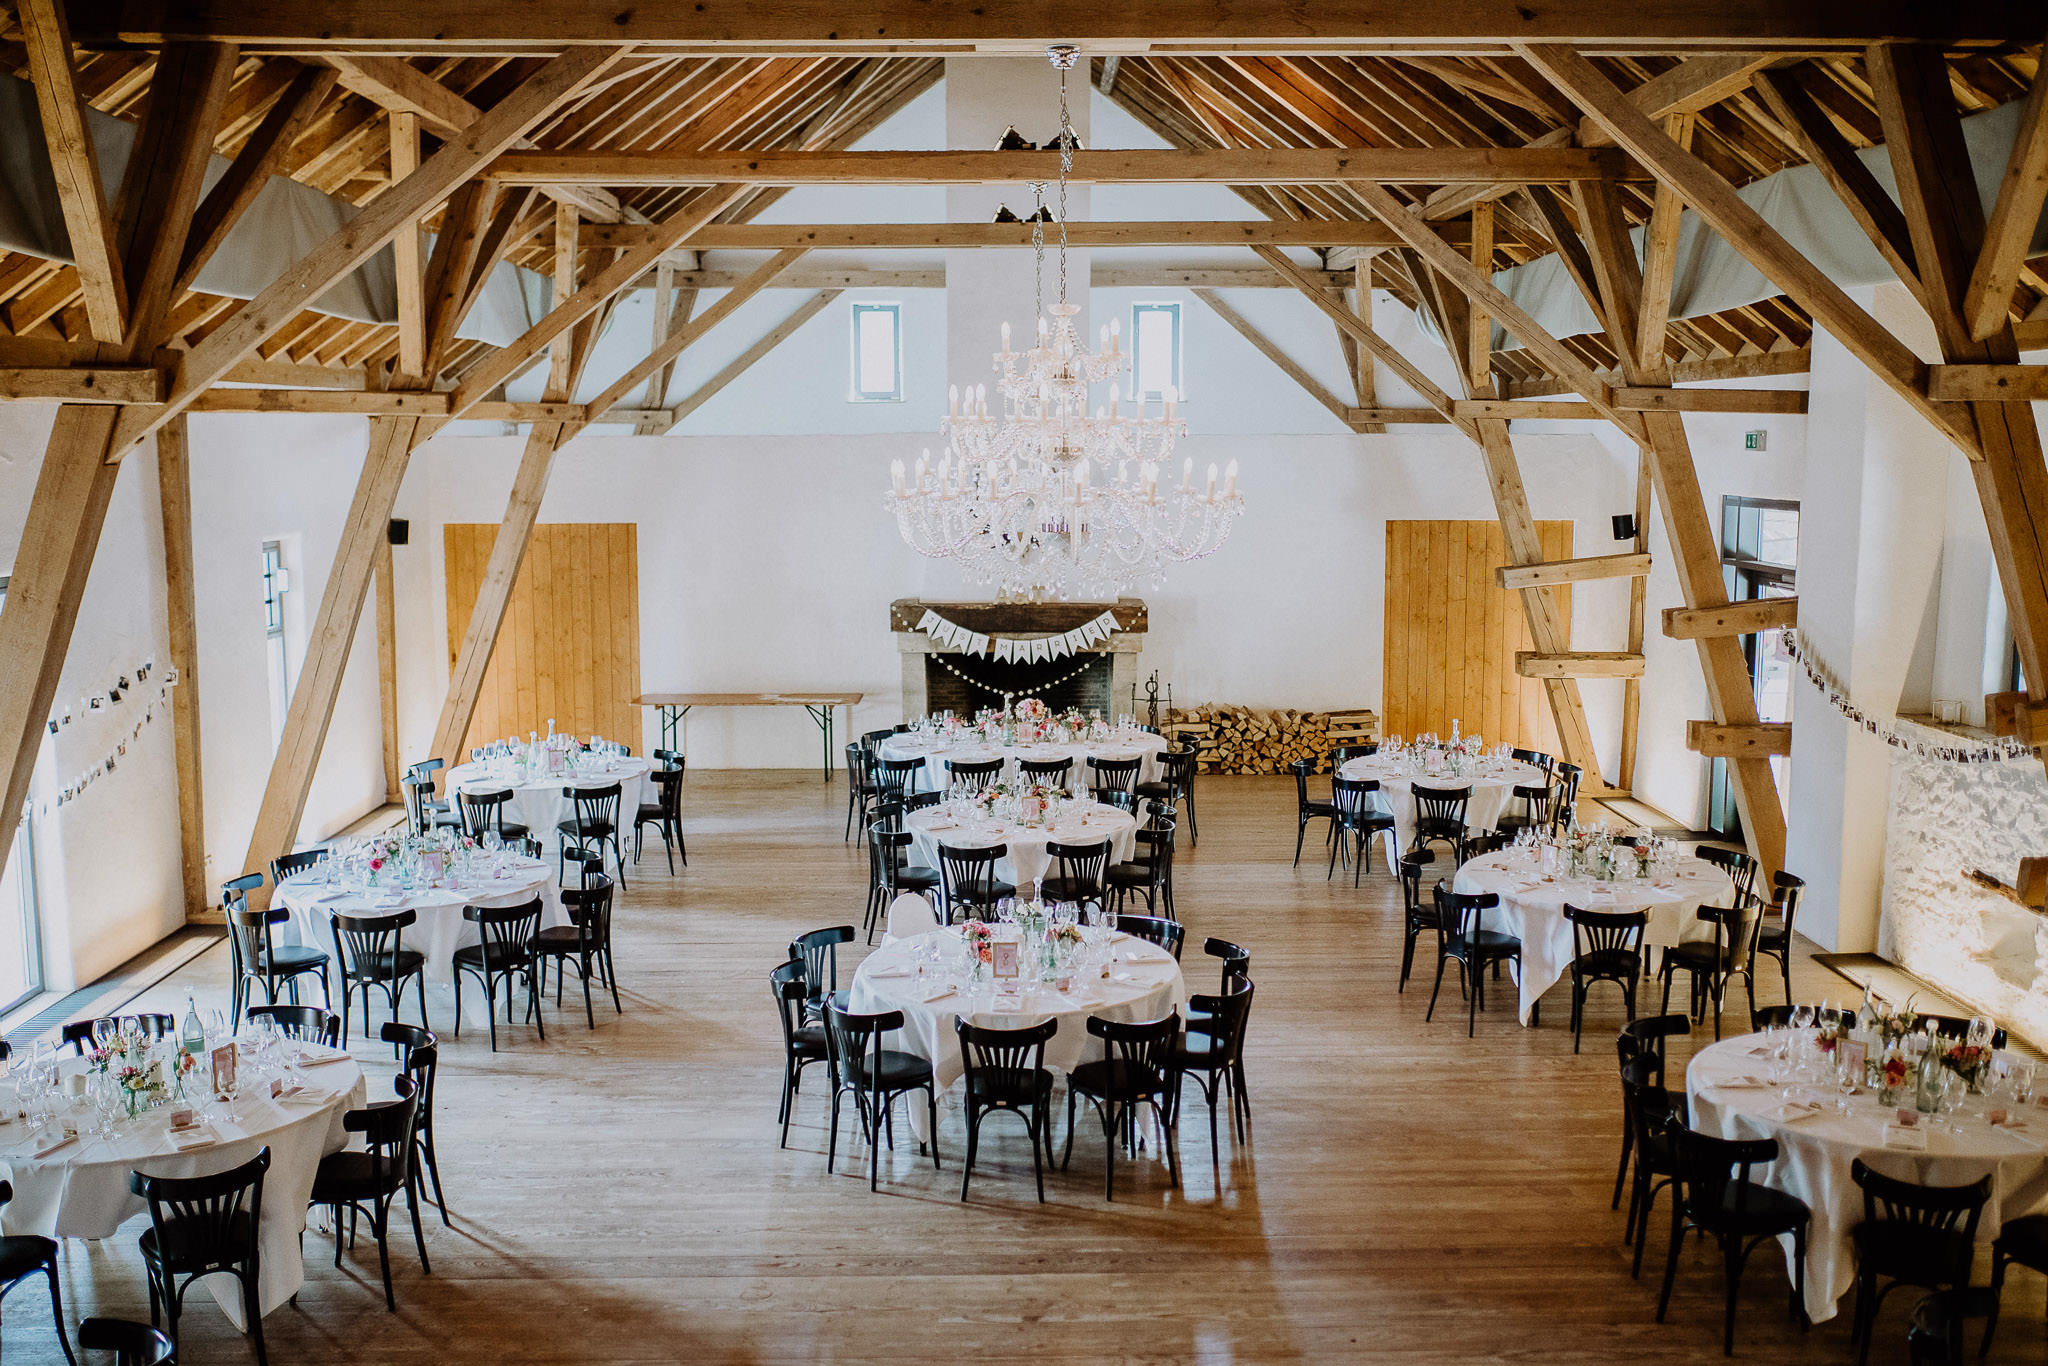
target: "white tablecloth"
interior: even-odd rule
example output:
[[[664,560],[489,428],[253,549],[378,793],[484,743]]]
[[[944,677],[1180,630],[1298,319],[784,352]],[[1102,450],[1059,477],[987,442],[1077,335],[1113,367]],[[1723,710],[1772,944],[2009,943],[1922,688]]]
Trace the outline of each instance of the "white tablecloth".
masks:
[[[1078,977],[1067,994],[1031,981],[1014,994],[998,994],[991,983],[973,992],[938,975],[919,979],[915,969],[921,947],[940,944],[949,963],[962,942],[958,930],[943,929],[923,935],[889,941],[867,956],[853,976],[849,1008],[857,1014],[901,1010],[906,1025],[883,1044],[930,1061],[938,1090],[943,1093],[963,1075],[964,1065],[955,1020],[991,1028],[1023,1028],[1057,1018],[1058,1030],[1046,1045],[1045,1066],[1060,1073],[1103,1056],[1100,1041],[1086,1033],[1086,1018],[1092,1015],[1123,1022],[1148,1022],[1185,1006],[1186,990],[1179,965],[1163,948],[1126,935],[1113,942],[1119,962],[1108,977]],[[914,1131],[924,1139],[927,1119],[922,1104],[910,1105]],[[925,1000],[950,986],[949,994]]]
[[[1465,894],[1498,893],[1501,905],[1483,916],[1485,927],[1514,935],[1522,941],[1522,976],[1519,1015],[1524,1024],[1545,991],[1568,974],[1574,951],[1572,927],[1562,914],[1566,903],[1588,910],[1648,911],[1644,945],[1666,948],[1688,939],[1712,938],[1713,926],[1697,920],[1697,908],[1709,902],[1726,905],[1732,897],[1732,883],[1716,866],[1691,856],[1682,856],[1646,881],[1630,878],[1606,882],[1545,875],[1535,850],[1514,847],[1466,862],[1452,881],[1452,890]],[[1425,879],[1425,896],[1434,880]]]
[[[946,762],[980,763],[999,758],[1004,760],[1004,779],[1016,779],[1019,761],[1056,762],[1064,758],[1072,760],[1070,782],[1079,781],[1085,789],[1090,783],[1089,756],[1108,761],[1142,760],[1136,782],[1160,781],[1160,757],[1169,747],[1164,737],[1140,731],[1115,733],[1107,741],[1005,746],[966,741],[951,744],[912,733],[899,733],[880,743],[877,751],[882,759],[897,761],[920,759],[925,761],[924,790],[945,791],[947,786]]]
[[[504,877],[479,876],[462,882],[410,890],[395,888],[368,891],[326,885],[320,865],[294,876],[278,886],[274,901],[290,911],[290,925],[298,942],[318,947],[332,955],[336,952],[330,914],[337,911],[353,915],[389,914],[406,908],[416,911],[419,920],[402,931],[401,944],[425,954],[428,978],[443,985],[454,982],[452,955],[457,948],[481,942],[477,926],[461,915],[465,905],[501,907],[524,904],[538,896],[543,902],[542,927],[569,924],[560,900],[553,862],[500,854]],[[338,964],[329,973],[339,991]]]
[[[1398,764],[1378,754],[1351,759],[1339,768],[1338,775],[1348,780],[1374,780],[1380,783],[1381,805],[1396,819],[1395,840],[1391,857],[1408,848],[1414,837],[1417,816],[1412,787],[1447,789],[1471,787],[1465,820],[1468,831],[1475,833],[1493,831],[1509,808],[1514,786],[1541,786],[1546,779],[1539,768],[1515,761],[1481,760],[1468,767],[1466,774],[1410,774],[1405,761]]]
[[[1829,1094],[1811,1093],[1823,1106],[1820,1114],[1788,1123],[1768,1116],[1783,1102],[1778,1088],[1722,1089],[1713,1083],[1743,1074],[1768,1079],[1769,1058],[1753,1055],[1757,1035],[1727,1039],[1699,1051],[1685,1075],[1693,1129],[1728,1139],[1777,1138],[1780,1157],[1759,1175],[1764,1184],[1802,1199],[1812,1212],[1806,1273],[1806,1308],[1816,1322],[1834,1316],[1838,1300],[1854,1286],[1854,1256],[1850,1232],[1863,1218],[1863,1195],[1851,1177],[1851,1163],[1859,1157],[1882,1174],[1930,1185],[1966,1184],[1992,1173],[1994,1186],[1979,1223],[1978,1241],[1988,1248],[2003,1222],[2048,1208],[2048,1158],[2041,1149],[2048,1136],[2048,1111],[2029,1109],[2027,1129],[2015,1134],[1985,1124],[1982,1099],[1974,1098],[1959,1112],[1960,1136],[1932,1127],[1924,1153],[1886,1149],[1882,1126],[1896,1111],[1880,1106],[1871,1090],[1852,1097],[1850,1114],[1839,1115]],[[1789,1263],[1793,1248],[1789,1237],[1780,1240]]]
[[[512,791],[512,798],[503,809],[504,820],[524,825],[545,846],[552,846],[557,825],[573,817],[571,802],[562,794],[565,787],[588,789],[620,784],[621,794],[619,821],[622,839],[629,833],[640,805],[653,800],[653,786],[647,777],[653,768],[650,759],[635,757],[595,762],[585,755],[577,772],[543,776],[530,772],[522,778],[510,759],[497,759],[482,763],[466,763],[446,771],[448,793],[464,790],[479,792]]]
[[[1136,818],[1130,813],[1090,801],[1065,804],[1057,828],[1027,827],[1012,822],[956,815],[944,804],[907,814],[904,827],[913,834],[914,862],[938,871],[940,844],[961,848],[1005,844],[1009,853],[997,863],[997,877],[1019,887],[1020,893],[1052,872],[1046,846],[1053,841],[1070,844],[1111,843],[1110,862],[1129,862],[1135,851]]]
[[[16,1195],[0,1212],[0,1233],[101,1239],[114,1237],[124,1223],[147,1212],[147,1203],[130,1191],[129,1174],[136,1169],[155,1176],[194,1177],[222,1172],[249,1161],[266,1145],[272,1151],[262,1199],[258,1304],[266,1315],[297,1293],[305,1280],[299,1242],[319,1159],[348,1145],[341,1117],[365,1102],[366,1084],[359,1065],[350,1059],[304,1070],[305,1086],[323,1095],[320,1103],[299,1107],[262,1099],[244,1095],[235,1106],[242,1122],[210,1121],[221,1141],[183,1154],[172,1149],[167,1136],[170,1106],[122,1121],[107,1139],[87,1135],[38,1159],[26,1125],[19,1119],[0,1126],[0,1158]],[[241,1288],[231,1277],[209,1276],[207,1285],[233,1324],[246,1331]],[[92,1123],[90,1106],[79,1127]]]

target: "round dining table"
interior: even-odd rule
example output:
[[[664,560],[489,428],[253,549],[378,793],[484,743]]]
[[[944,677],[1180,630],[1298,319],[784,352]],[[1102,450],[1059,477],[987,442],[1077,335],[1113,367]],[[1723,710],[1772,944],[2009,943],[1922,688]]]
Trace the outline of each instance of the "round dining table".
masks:
[[[924,761],[923,789],[944,792],[948,785],[946,763],[984,763],[998,758],[1004,762],[1003,779],[1012,781],[1018,776],[1020,760],[1044,763],[1068,759],[1072,764],[1069,786],[1078,781],[1085,788],[1089,783],[1088,758],[1110,761],[1141,760],[1137,783],[1160,781],[1160,757],[1169,749],[1165,737],[1148,732],[1118,730],[1101,740],[1051,742],[1013,745],[990,744],[974,738],[953,741],[914,732],[900,732],[879,743],[877,752],[880,758],[898,762],[919,758]]]
[[[1855,1260],[1850,1231],[1863,1220],[1863,1197],[1850,1172],[1856,1158],[1882,1174],[1926,1185],[1963,1185],[1991,1175],[1991,1193],[1978,1225],[1977,1240],[1988,1249],[2004,1222],[2048,1208],[2048,1110],[2027,1106],[2017,1127],[1993,1127],[1987,1120],[1996,1103],[1973,1095],[1953,1117],[1960,1133],[1925,1115],[1915,1128],[1926,1137],[1924,1151],[1893,1147],[1886,1126],[1896,1119],[1896,1108],[1881,1105],[1872,1090],[1859,1090],[1842,1113],[1832,1086],[1774,1083],[1770,1051],[1758,1034],[1722,1040],[1697,1052],[1685,1072],[1691,1126],[1695,1131],[1729,1139],[1776,1139],[1780,1155],[1755,1178],[1768,1186],[1800,1198],[1811,1212],[1805,1273],[1805,1309],[1814,1322],[1831,1318],[1854,1282]],[[1789,1236],[1780,1240],[1789,1265],[1794,1250]]]
[[[1521,845],[1466,861],[1451,881],[1451,890],[1466,894],[1496,893],[1500,905],[1482,914],[1484,927],[1513,935],[1522,941],[1519,1017],[1525,1025],[1543,994],[1568,973],[1574,954],[1573,926],[1562,914],[1566,904],[1593,911],[1645,911],[1648,915],[1643,941],[1646,947],[1666,948],[1687,940],[1713,937],[1714,927],[1697,919],[1698,907],[1711,902],[1728,905],[1733,896],[1733,883],[1717,866],[1689,854],[1665,859],[1647,879],[1630,876],[1607,879],[1572,877],[1546,867],[1546,858],[1540,849]]]
[[[1413,771],[1405,759],[1396,760],[1382,753],[1354,758],[1341,765],[1336,775],[1352,781],[1370,780],[1380,783],[1381,804],[1395,819],[1394,843],[1389,850],[1390,869],[1399,852],[1407,850],[1413,840],[1417,816],[1413,787],[1442,789],[1471,788],[1465,819],[1466,830],[1475,834],[1495,830],[1507,810],[1517,786],[1541,787],[1549,781],[1541,769],[1519,761],[1486,757],[1467,763],[1464,773]]]
[[[913,837],[914,863],[937,870],[940,866],[939,847],[982,848],[1002,843],[1008,852],[997,864],[997,877],[1018,887],[1021,894],[1048,875],[1052,861],[1046,846],[1051,842],[1076,845],[1110,842],[1110,863],[1129,862],[1135,853],[1137,821],[1131,813],[1112,806],[1085,800],[1063,802],[1055,824],[1030,826],[977,811],[961,812],[948,802],[907,814],[904,824]]]
[[[905,1024],[884,1046],[912,1053],[932,1064],[937,1091],[944,1094],[965,1072],[955,1020],[990,1028],[1025,1028],[1053,1018],[1059,1026],[1045,1047],[1045,1067],[1062,1074],[1104,1055],[1100,1041],[1086,1032],[1088,1016],[1133,1023],[1158,1019],[1185,1006],[1187,992],[1178,962],[1164,948],[1118,931],[1106,937],[1101,966],[1075,973],[1066,992],[1035,980],[973,984],[963,978],[964,938],[957,928],[945,928],[885,942],[862,961],[851,984],[849,1008],[855,1013],[902,1012]],[[921,1140],[928,1137],[924,1106],[909,1105],[914,1131]],[[1017,933],[1012,926],[997,925],[998,936]]]
[[[129,1189],[130,1172],[185,1179],[227,1171],[270,1149],[258,1233],[260,1252],[257,1303],[266,1315],[293,1297],[305,1282],[300,1242],[319,1160],[348,1146],[343,1114],[365,1104],[366,1083],[359,1065],[345,1052],[308,1046],[299,1091],[285,1101],[271,1100],[266,1080],[236,1100],[234,1122],[216,1102],[203,1130],[191,1134],[198,1146],[177,1147],[170,1133],[171,1105],[117,1121],[110,1136],[90,1134],[94,1108],[82,1103],[67,1117],[80,1132],[67,1141],[55,1122],[32,1131],[19,1116],[0,1122],[0,1163],[15,1197],[0,1209],[0,1233],[100,1239],[114,1237],[124,1223],[147,1212],[147,1203]],[[204,1282],[234,1326],[247,1332],[242,1288],[235,1279],[215,1273]],[[83,1058],[64,1061],[63,1076],[83,1072]]]
[[[504,821],[525,825],[533,837],[548,845],[559,823],[573,818],[572,804],[564,789],[588,790],[618,784],[621,789],[619,824],[622,839],[629,833],[641,805],[652,800],[651,760],[635,756],[599,759],[583,754],[575,770],[542,775],[529,766],[522,770],[509,757],[467,762],[448,770],[446,776],[449,793],[511,791],[512,797],[501,810]]]
[[[301,944],[318,947],[332,955],[337,951],[329,916],[335,912],[359,916],[390,915],[410,908],[418,921],[401,932],[402,945],[425,954],[428,979],[445,986],[454,983],[453,955],[456,949],[480,942],[478,927],[461,914],[466,906],[498,907],[520,905],[539,897],[542,902],[542,928],[570,923],[561,903],[554,864],[503,851],[478,857],[467,872],[450,874],[413,888],[394,886],[371,888],[327,882],[324,862],[280,882],[273,900],[289,912],[292,935]]]

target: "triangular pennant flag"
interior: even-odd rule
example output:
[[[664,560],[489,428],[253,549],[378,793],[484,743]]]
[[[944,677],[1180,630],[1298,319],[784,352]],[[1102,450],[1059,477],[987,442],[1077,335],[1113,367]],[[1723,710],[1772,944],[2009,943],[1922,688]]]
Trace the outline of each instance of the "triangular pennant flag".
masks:
[[[1076,652],[1085,648],[1088,642],[1082,631],[1077,629],[1065,632],[1065,640],[1070,652]]]
[[[916,628],[919,632],[929,632],[940,620],[936,613],[927,609],[923,614]]]
[[[969,647],[969,653],[979,656],[987,656],[989,637],[984,634],[977,633],[971,636]]]
[[[1033,662],[1042,662],[1051,659],[1049,642],[1041,637],[1032,642]]]
[[[1006,638],[996,638],[994,642],[995,649],[994,658],[997,662],[1007,662],[1010,658],[1012,642]]]

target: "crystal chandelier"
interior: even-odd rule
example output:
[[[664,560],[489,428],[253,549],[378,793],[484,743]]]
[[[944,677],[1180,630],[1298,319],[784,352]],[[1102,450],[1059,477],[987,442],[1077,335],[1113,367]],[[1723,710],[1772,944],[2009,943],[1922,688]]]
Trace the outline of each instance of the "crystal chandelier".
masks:
[[[940,428],[948,447],[934,467],[925,451],[910,472],[896,459],[887,503],[907,544],[929,557],[955,560],[974,581],[995,586],[998,600],[1111,600],[1139,580],[1158,588],[1169,565],[1211,555],[1224,544],[1243,504],[1236,490],[1237,461],[1230,461],[1221,479],[1213,463],[1198,490],[1191,459],[1183,462],[1179,486],[1161,489],[1161,474],[1186,428],[1178,413],[1179,395],[1168,387],[1152,408],[1138,392],[1125,399],[1117,382],[1131,366],[1115,325],[1101,328],[1098,351],[1088,352],[1074,324],[1080,309],[1067,301],[1067,188],[1075,145],[1067,98],[1067,75],[1080,55],[1073,47],[1054,46],[1047,53],[1060,74],[1058,302],[1039,314],[1032,347],[1013,351],[1009,323],[1001,326],[1002,349],[993,355],[998,413],[991,413],[987,385],[949,389],[948,416]],[[1043,213],[1031,219],[1043,302]],[[1094,402],[1091,390],[1109,382],[1106,404]]]

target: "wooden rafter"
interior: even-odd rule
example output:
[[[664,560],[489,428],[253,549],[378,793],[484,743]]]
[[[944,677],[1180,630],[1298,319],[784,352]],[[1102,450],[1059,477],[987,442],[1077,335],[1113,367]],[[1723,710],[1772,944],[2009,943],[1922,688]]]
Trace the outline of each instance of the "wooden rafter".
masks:
[[[84,110],[78,91],[64,0],[22,0],[17,7],[27,46],[31,72],[60,204],[93,335],[102,342],[120,342],[126,326],[127,294],[113,218],[105,201],[94,143],[86,126]]]

